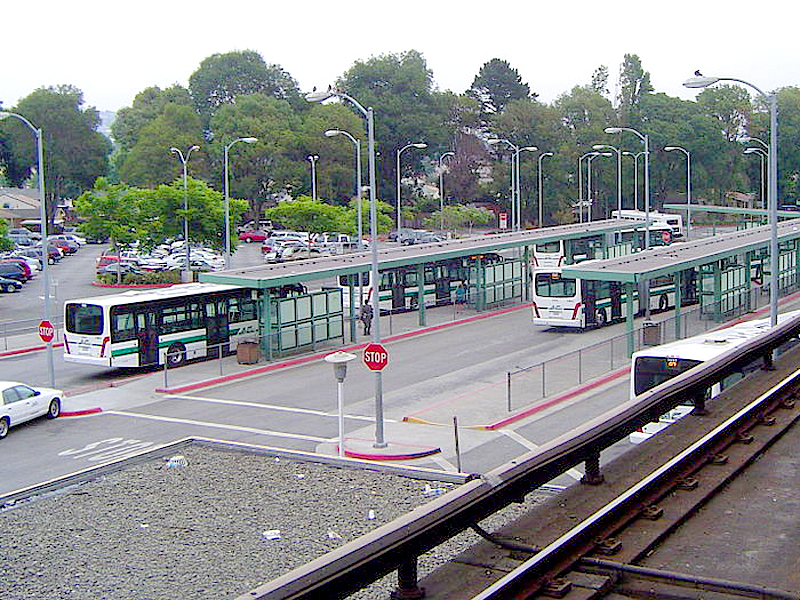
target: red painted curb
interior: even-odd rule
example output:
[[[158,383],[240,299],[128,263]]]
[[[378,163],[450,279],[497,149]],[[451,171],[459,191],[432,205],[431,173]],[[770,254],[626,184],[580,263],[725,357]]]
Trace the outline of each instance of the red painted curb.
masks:
[[[12,356],[16,355],[35,351],[46,350],[48,346],[44,345],[45,346],[37,346],[19,349],[4,351],[0,352],[0,357],[8,356]],[[63,347],[63,342],[58,342],[51,345],[54,347]]]
[[[96,287],[106,288],[127,289],[147,289],[169,287],[176,285],[180,285],[180,283],[148,284],[105,284],[95,281],[90,284]]]
[[[411,454],[394,454],[390,455],[380,454],[372,454],[355,452],[345,449],[344,453],[346,457],[374,461],[387,461],[410,460],[426,457],[441,452],[440,448],[434,448],[429,450]]]
[[[95,408],[86,409],[75,411],[61,412],[60,417],[70,417],[87,415],[92,414],[96,414],[102,412],[102,408],[97,407]]]
[[[213,385],[264,373],[283,368],[305,363],[323,358],[338,350],[333,349],[323,352],[261,367],[208,380],[174,388],[155,388],[157,393],[182,393]],[[459,320],[423,328],[383,338],[382,343],[391,342],[426,333],[503,314],[530,307],[530,303],[525,304],[487,313],[476,315]],[[343,348],[339,350],[350,352],[364,348],[371,342],[367,341]]]

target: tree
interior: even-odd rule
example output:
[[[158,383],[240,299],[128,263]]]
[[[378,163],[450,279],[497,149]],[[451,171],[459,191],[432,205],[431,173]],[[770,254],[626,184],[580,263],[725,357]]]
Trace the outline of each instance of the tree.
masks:
[[[8,237],[8,231],[9,229],[7,220],[0,219],[0,250],[5,252],[13,250],[15,246],[14,242]]]
[[[441,222],[444,222],[445,228],[452,229],[456,229],[468,226],[470,234],[474,225],[485,225],[493,222],[495,218],[494,212],[486,208],[481,207],[458,205],[444,206],[443,211],[437,211],[425,220],[425,226],[433,229],[438,228]]]
[[[636,125],[635,117],[640,104],[643,97],[653,91],[649,72],[643,70],[640,58],[635,54],[625,54],[620,70],[619,85],[619,91],[617,97],[620,121],[624,126]]]
[[[52,224],[53,209],[58,199],[77,196],[84,190],[91,187],[96,178],[107,173],[111,143],[96,130],[100,123],[99,113],[92,106],[82,110],[83,94],[76,87],[66,86],[40,88],[20,101],[12,111],[25,117],[36,127],[42,129],[45,178],[46,204],[48,219]],[[29,128],[17,119],[7,119],[0,127],[0,137],[13,137],[12,147],[17,168],[8,169],[7,174],[13,185],[21,186],[24,180],[35,171],[38,159],[35,138]]]
[[[495,58],[483,65],[474,79],[471,88],[466,92],[481,103],[483,112],[487,114],[497,114],[502,113],[507,104],[513,100],[536,98],[537,94],[532,94],[527,83],[523,83],[518,71],[510,66],[510,62]]]
[[[297,83],[290,74],[277,65],[267,65],[262,57],[254,50],[245,50],[213,55],[203,60],[198,68],[189,78],[189,90],[205,127],[219,107],[225,104],[233,104],[239,96],[259,93],[285,100],[297,107],[302,105]]]
[[[281,203],[277,206],[266,210],[266,216],[274,222],[291,229],[313,233],[321,233],[338,231],[340,223],[345,221],[344,214],[347,209],[335,206],[319,201],[315,201],[307,196],[302,196],[293,201]]]
[[[608,94],[608,81],[609,73],[607,65],[602,65],[594,71],[589,88],[591,89],[599,94],[604,95]]]

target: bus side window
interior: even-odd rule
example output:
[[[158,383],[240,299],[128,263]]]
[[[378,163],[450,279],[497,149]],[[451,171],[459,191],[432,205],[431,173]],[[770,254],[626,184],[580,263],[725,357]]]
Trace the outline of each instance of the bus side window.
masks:
[[[127,311],[126,313],[114,314],[111,319],[111,342],[117,342],[126,341],[134,339],[136,335],[134,323],[133,314]]]

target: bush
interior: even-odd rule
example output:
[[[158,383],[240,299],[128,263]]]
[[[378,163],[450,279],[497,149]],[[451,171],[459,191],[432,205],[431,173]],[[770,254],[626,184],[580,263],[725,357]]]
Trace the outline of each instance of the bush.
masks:
[[[138,274],[129,273],[123,274],[121,281],[122,285],[140,285],[169,284],[180,283],[181,277],[180,271],[176,270],[166,270],[164,271],[157,271]],[[108,285],[112,285],[117,283],[117,276],[113,274],[102,274],[97,276],[98,283]]]

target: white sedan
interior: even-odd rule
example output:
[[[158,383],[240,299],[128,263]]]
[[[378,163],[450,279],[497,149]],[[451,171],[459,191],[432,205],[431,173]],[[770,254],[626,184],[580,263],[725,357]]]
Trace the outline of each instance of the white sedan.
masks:
[[[61,399],[64,393],[60,390],[48,388],[34,388],[23,383],[8,381],[0,381],[0,439],[6,437],[11,426],[15,426],[35,418],[45,415],[49,418],[57,418],[61,411]]]

